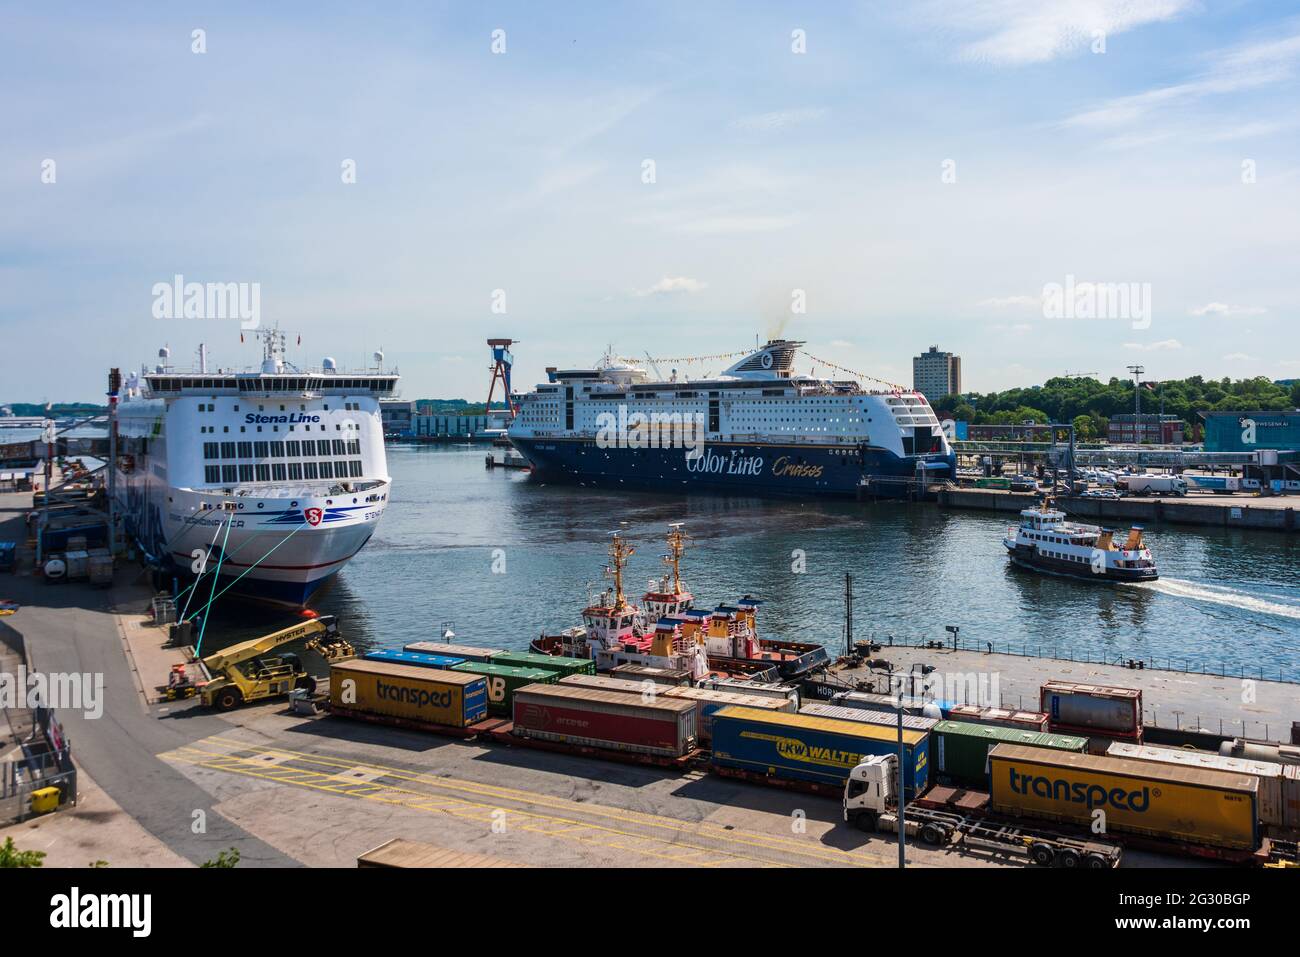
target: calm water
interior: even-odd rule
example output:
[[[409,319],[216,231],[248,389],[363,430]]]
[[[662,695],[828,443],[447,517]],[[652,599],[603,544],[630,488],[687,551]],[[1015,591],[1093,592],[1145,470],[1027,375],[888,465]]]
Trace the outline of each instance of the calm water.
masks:
[[[751,593],[766,600],[759,619],[761,633],[842,646],[843,574],[855,575],[855,637],[945,638],[944,625],[959,625],[963,641],[1087,654],[1198,661],[1300,677],[1300,547],[1294,536],[1164,527],[1147,533],[1164,577],[1149,587],[1101,585],[1042,576],[1010,568],[999,540],[1007,520],[980,512],[943,512],[931,505],[866,504],[607,492],[538,484],[520,473],[484,469],[482,447],[392,446],[389,451],[394,498],[371,543],[351,562],[316,607],[339,617],[347,636],[366,648],[437,637],[440,623],[450,620],[463,643],[522,649],[538,632],[578,624],[580,610],[600,587],[609,531],[622,528],[638,546],[628,568],[627,591],[636,598],[659,573],[668,523],[682,520],[695,541],[683,562],[683,577],[703,608]],[[284,620],[229,607],[213,618],[212,647]],[[504,552],[505,573],[491,572],[496,548]],[[805,553],[806,572],[792,572],[796,549]]]

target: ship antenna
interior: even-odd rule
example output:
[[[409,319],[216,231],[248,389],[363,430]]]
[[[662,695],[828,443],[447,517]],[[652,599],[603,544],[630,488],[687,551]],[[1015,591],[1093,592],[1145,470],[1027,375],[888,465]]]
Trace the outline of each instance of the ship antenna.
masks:
[[[675,595],[683,591],[680,575],[679,564],[686,547],[688,536],[681,530],[683,523],[670,523],[667,539],[670,552],[663,559],[664,563],[672,569],[672,573]]]
[[[627,606],[622,583],[623,571],[629,557],[635,553],[635,547],[627,544],[619,537],[619,532],[614,530],[609,550],[611,565],[605,569],[606,575],[613,578],[614,582],[615,596],[614,607],[617,612]]]

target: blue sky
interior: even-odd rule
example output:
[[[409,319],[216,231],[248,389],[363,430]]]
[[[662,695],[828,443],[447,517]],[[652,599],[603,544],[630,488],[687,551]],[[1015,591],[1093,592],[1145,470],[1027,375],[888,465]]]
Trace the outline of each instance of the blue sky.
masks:
[[[154,319],[152,286],[179,273],[191,281],[260,283],[262,320],[303,336],[295,359],[360,364],[380,346],[403,373],[405,396],[485,396],[488,336],[516,337],[517,385],[539,380],[544,366],[593,363],[609,342],[624,355],[682,356],[732,351],[779,331],[844,366],[910,384],[910,357],[933,343],[962,354],[966,389],[982,391],[1040,382],[1067,369],[1113,375],[1140,361],[1151,379],[1188,375],[1300,377],[1300,15],[1292,3],[1167,0],[922,0],[901,4],[497,3],[355,4],[0,4],[0,331],[6,343],[1,401],[96,398],[108,364],[136,367],[166,342],[181,367],[203,341],[217,363],[242,365],[257,358],[231,319]],[[1042,290],[1067,280],[1150,284],[1151,320],[1044,318]],[[206,30],[206,53],[192,53],[192,30]],[[356,161],[356,183],[342,183],[343,161]],[[804,30],[806,53],[792,52],[792,30]],[[792,315],[793,290],[803,290],[807,311]],[[506,314],[493,314],[493,290],[504,290]],[[56,182],[41,182],[44,160],[55,160]],[[505,30],[505,54],[491,52],[495,29]],[[34,352],[57,355],[57,365],[25,361]]]

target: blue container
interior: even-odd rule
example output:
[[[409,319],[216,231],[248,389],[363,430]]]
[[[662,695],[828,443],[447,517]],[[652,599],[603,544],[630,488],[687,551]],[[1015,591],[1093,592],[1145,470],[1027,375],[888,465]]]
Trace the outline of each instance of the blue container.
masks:
[[[864,723],[793,713],[766,711],[731,705],[713,713],[712,761],[716,765],[782,779],[806,781],[841,787],[851,770],[866,757],[898,753],[897,729]],[[904,795],[911,797],[925,790],[928,783],[929,756],[927,732],[904,729]]]
[[[403,649],[383,649],[369,652],[362,656],[365,660],[382,661],[425,667],[441,669],[449,669],[456,665],[464,663],[464,659],[455,657],[419,652],[408,651]]]

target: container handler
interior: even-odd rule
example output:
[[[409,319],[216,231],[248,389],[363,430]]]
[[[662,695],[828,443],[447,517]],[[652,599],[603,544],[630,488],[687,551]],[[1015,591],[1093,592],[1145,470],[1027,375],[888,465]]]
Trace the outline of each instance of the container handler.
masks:
[[[355,656],[352,647],[339,636],[336,618],[332,616],[315,617],[268,635],[231,646],[202,659],[202,664],[212,678],[202,685],[200,696],[204,706],[229,711],[246,702],[289,695],[295,688],[315,692],[316,679],[308,674],[296,654],[286,653],[275,656],[266,654],[291,642],[308,639],[307,648],[318,652],[332,662]]]
[[[1048,867],[1108,869],[1118,867],[1123,849],[1113,844],[1079,839],[1047,830],[1030,828],[989,816],[982,809],[961,807],[923,798],[906,804],[904,815],[909,834],[932,846],[946,845],[956,837],[966,846],[1022,853],[1037,865]],[[867,758],[851,770],[845,784],[843,806],[844,820],[864,830],[897,831],[897,807],[898,757],[893,753]],[[935,789],[946,793],[951,789]]]

